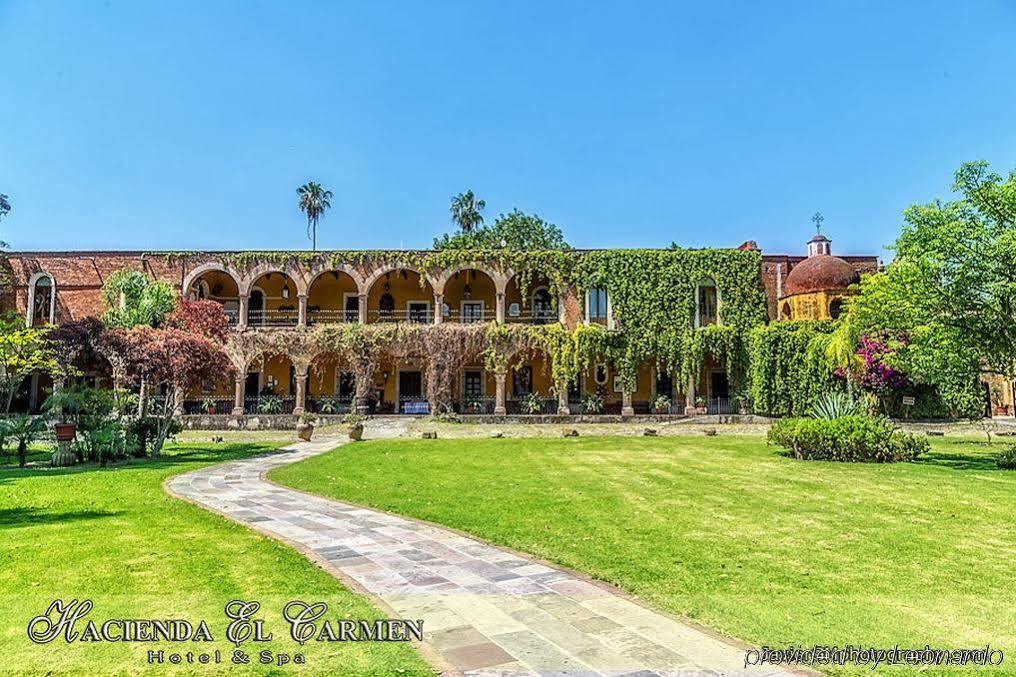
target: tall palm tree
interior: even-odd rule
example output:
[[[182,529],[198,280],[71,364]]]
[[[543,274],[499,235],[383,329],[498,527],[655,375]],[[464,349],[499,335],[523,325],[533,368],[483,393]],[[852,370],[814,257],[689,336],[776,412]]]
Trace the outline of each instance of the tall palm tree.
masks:
[[[312,250],[316,251],[316,232],[318,221],[325,211],[330,207],[331,191],[325,189],[318,183],[311,181],[299,187],[296,191],[300,197],[299,208],[305,213],[307,220],[307,237],[312,240]]]
[[[453,222],[457,224],[463,232],[468,233],[475,227],[483,223],[483,217],[481,213],[485,207],[485,200],[476,200],[472,191],[468,190],[459,194],[451,200],[450,211]]]

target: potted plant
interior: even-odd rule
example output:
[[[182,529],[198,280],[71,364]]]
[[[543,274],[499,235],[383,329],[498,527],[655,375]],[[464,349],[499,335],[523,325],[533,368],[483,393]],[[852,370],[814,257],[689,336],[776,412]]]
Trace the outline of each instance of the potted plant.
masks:
[[[345,425],[346,431],[351,441],[358,441],[362,439],[363,431],[363,423],[364,417],[361,415],[353,413],[346,415],[343,419],[343,424]]]
[[[328,415],[337,413],[338,409],[338,403],[336,397],[327,396],[321,398],[318,402],[318,409],[320,413]]]
[[[70,387],[55,391],[49,396],[43,406],[44,410],[57,417],[57,421],[54,425],[54,434],[58,442],[69,442],[75,440],[79,417],[85,404],[86,397],[83,389],[76,387]]]
[[[202,406],[206,413],[212,415],[216,414],[216,403],[213,397],[207,397],[202,401]]]
[[[278,414],[282,412],[283,406],[282,400],[279,396],[272,394],[268,394],[262,396],[258,405],[258,412],[264,414]]]
[[[311,440],[317,418],[313,413],[305,412],[299,416],[299,420],[296,426],[296,431],[299,439],[309,442]]]
[[[653,411],[657,414],[664,414],[669,413],[672,404],[670,398],[664,395],[660,394],[655,399],[653,402]]]

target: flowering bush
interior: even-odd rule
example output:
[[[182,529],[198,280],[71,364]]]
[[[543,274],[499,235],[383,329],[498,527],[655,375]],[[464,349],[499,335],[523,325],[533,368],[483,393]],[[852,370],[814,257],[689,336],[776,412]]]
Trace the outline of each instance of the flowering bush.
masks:
[[[903,372],[888,364],[887,359],[893,352],[892,341],[902,344],[907,346],[907,338],[903,336],[891,338],[885,335],[880,336],[868,334],[861,337],[857,353],[864,361],[863,369],[860,380],[862,387],[881,395],[911,387],[912,384]]]

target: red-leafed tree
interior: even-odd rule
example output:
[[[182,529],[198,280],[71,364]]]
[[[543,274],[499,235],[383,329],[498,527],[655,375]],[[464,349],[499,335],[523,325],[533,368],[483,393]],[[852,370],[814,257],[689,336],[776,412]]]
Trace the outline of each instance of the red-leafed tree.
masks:
[[[222,305],[216,302],[207,300],[194,300],[180,299],[176,308],[167,318],[167,326],[195,333],[215,341],[225,341],[229,333],[229,322]]]
[[[110,330],[110,342],[118,346],[126,380],[137,385],[145,384],[153,390],[165,388],[165,399],[148,414],[156,421],[151,451],[152,457],[158,456],[173,424],[175,403],[187,390],[198,386],[203,382],[224,377],[232,372],[232,366],[218,343],[196,332],[173,327],[155,329],[143,326],[128,330]]]

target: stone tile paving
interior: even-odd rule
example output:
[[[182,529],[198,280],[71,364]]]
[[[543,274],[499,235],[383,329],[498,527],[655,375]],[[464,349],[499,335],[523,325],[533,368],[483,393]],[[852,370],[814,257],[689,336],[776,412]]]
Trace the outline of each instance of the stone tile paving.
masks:
[[[168,485],[170,491],[269,535],[285,539],[306,554],[324,562],[404,618],[423,619],[426,641],[454,671],[480,675],[548,674],[617,675],[736,674],[744,671],[744,649],[695,627],[647,609],[603,586],[448,530],[342,502],[307,495],[268,482],[261,477],[268,470],[336,448],[338,439],[294,444],[281,452],[210,467],[173,478]],[[375,430],[368,426],[368,436],[397,437],[400,423],[388,421]],[[750,670],[754,674],[782,674],[771,670]]]

